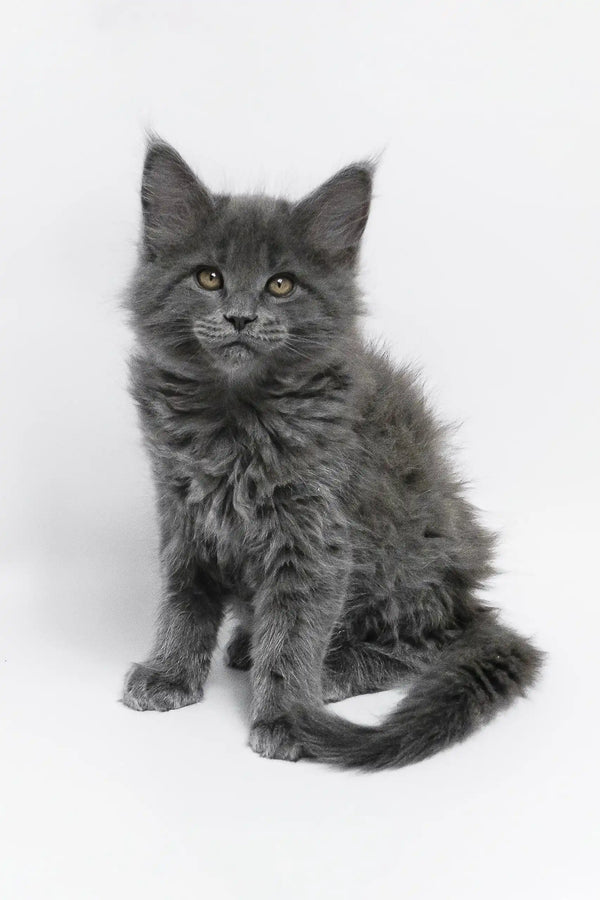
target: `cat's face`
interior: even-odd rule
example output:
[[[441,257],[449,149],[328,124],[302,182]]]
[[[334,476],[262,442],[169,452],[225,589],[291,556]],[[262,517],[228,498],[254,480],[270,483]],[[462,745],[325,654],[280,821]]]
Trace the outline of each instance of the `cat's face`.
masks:
[[[254,377],[274,366],[290,366],[325,355],[348,330],[358,310],[354,279],[356,255],[369,210],[372,171],[368,164],[348,167],[304,200],[295,204],[262,196],[213,196],[196,178],[174,149],[158,141],[149,146],[142,188],[144,223],[141,258],[130,301],[138,333],[160,362],[190,371],[206,365],[234,381]]]

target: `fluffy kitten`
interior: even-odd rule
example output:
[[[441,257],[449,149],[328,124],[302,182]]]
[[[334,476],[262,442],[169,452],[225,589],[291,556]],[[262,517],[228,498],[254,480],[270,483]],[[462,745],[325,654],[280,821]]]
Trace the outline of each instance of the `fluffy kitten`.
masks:
[[[131,366],[132,387],[155,477],[160,523],[164,595],[155,644],[148,659],[127,673],[123,701],[134,710],[168,710],[200,701],[224,612],[233,610],[238,624],[226,652],[230,666],[252,670],[251,746],[261,756],[295,760],[304,755],[345,766],[375,768],[416,762],[463,738],[526,690],[537,674],[542,655],[526,640],[502,624],[475,594],[491,572],[492,536],[482,528],[446,458],[442,432],[412,375],[365,345],[355,323],[361,310],[355,279],[359,243],[368,217],[373,171],[368,163],[349,166],[297,204],[270,197],[213,195],[167,143],[149,143],[142,184],[143,228],[139,262],[127,300],[138,344]],[[379,727],[362,727],[326,711],[324,702],[396,686],[409,677],[412,685],[407,697]]]

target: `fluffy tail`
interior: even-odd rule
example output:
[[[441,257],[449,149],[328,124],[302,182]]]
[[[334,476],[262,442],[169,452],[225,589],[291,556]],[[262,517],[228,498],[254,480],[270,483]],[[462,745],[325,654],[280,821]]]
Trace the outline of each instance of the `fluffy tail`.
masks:
[[[463,740],[530,687],[540,670],[544,655],[528,641],[501,624],[488,620],[472,627],[442,651],[438,660],[418,678],[398,708],[377,727],[360,726],[320,708],[297,707],[293,714],[295,729],[307,755],[338,766],[368,770],[402,766],[422,760],[455,743]]]

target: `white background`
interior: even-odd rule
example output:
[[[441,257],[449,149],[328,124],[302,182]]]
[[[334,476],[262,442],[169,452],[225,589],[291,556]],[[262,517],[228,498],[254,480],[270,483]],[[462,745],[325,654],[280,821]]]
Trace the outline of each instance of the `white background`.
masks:
[[[592,898],[598,883],[591,863],[597,826],[598,468],[599,33],[600,8],[590,2],[318,2],[25,2],[4,9],[1,38],[0,240],[2,441],[1,572],[0,892],[7,900],[61,898],[412,898]],[[374,312],[367,331],[384,336],[396,358],[422,366],[435,404],[445,418],[461,421],[459,461],[489,522],[503,529],[502,568],[489,599],[551,654],[540,688],[471,740],[413,768],[367,776],[257,758],[247,747],[247,678],[215,664],[204,704],[167,714],[136,714],[118,703],[123,672],[148,649],[159,587],[151,484],[125,382],[129,337],[117,302],[134,261],[139,215],[138,192],[146,126],[175,144],[213,189],[267,189],[299,196],[351,160],[383,151],[364,249],[362,282]],[[391,694],[345,703],[347,714],[370,720],[394,699]]]

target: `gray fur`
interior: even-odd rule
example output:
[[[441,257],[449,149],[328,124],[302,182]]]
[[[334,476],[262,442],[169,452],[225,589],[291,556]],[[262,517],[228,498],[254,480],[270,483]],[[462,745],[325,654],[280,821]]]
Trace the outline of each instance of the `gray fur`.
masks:
[[[154,474],[160,521],[164,597],[155,644],[147,661],[133,667],[126,679],[123,701],[134,709],[171,709],[200,700],[224,612],[231,609],[239,621],[226,653],[229,665],[252,671],[251,747],[263,756],[294,760],[304,755],[346,766],[374,768],[418,761],[466,735],[533,683],[542,655],[527,641],[502,625],[476,594],[491,573],[492,536],[480,525],[447,459],[444,432],[429,409],[415,376],[364,344],[355,324],[362,308],[355,283],[358,249],[370,206],[372,167],[367,163],[350,166],[298,204],[262,196],[211,195],[172,148],[157,139],[149,144],[142,186],[144,221],[139,262],[127,299],[138,347],[131,364],[131,384]],[[394,686],[409,677],[412,685],[407,698],[387,720],[375,728],[359,727],[327,712],[322,702]],[[270,276],[292,272],[299,284],[290,299],[274,299],[264,289]],[[194,274],[203,265],[219,267],[225,287],[212,293],[199,287]],[[241,333],[233,324],[241,317],[248,323]]]

